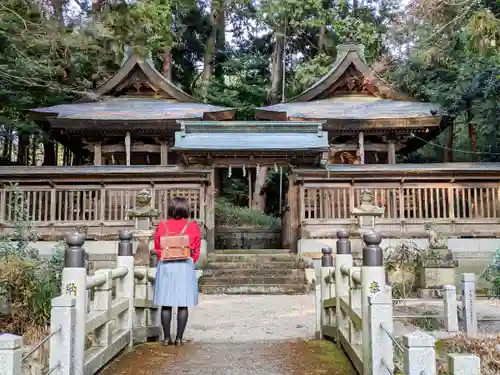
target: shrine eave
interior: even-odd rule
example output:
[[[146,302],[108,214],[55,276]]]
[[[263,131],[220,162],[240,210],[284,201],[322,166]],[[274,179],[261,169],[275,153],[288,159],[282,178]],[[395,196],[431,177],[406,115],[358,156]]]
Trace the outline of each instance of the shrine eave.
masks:
[[[185,151],[254,151],[267,152],[271,151],[320,152],[327,151],[329,147],[327,132],[323,131],[321,122],[262,122],[258,121],[238,122],[197,122],[181,121],[181,130],[175,133],[175,144],[172,150]]]
[[[73,122],[73,127],[86,127],[88,123],[103,123],[124,122],[128,124],[144,121],[173,121],[181,119],[233,119],[236,109],[220,107],[202,103],[182,103],[173,100],[160,98],[118,97],[120,98],[109,98],[93,102],[65,104],[35,109],[30,112],[41,115],[55,127],[64,127]]]
[[[326,121],[325,130],[333,130],[337,125],[339,129],[353,127],[357,129],[366,128],[397,128],[437,126],[441,119],[438,106],[428,103],[409,101],[399,101],[359,95],[345,96],[307,102],[296,102],[282,103],[270,106],[257,108],[256,115],[257,119],[268,120],[282,119],[299,120],[321,120]]]

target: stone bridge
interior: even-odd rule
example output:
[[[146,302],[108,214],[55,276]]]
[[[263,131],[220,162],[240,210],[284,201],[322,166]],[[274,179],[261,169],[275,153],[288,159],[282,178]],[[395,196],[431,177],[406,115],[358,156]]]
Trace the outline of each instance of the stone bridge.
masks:
[[[393,330],[393,301],[390,287],[385,283],[380,234],[370,233],[364,236],[363,267],[354,267],[350,250],[349,234],[343,230],[338,233],[336,264],[331,249],[324,247],[320,283],[316,289],[316,295],[240,296],[202,296],[200,306],[191,311],[186,344],[180,348],[163,346],[158,343],[162,335],[158,310],[152,303],[156,269],[152,263],[149,267],[134,265],[132,234],[122,230],[115,269],[98,270],[94,275],[88,275],[85,266],[84,233],[68,235],[62,278],[62,295],[52,300],[50,334],[35,347],[27,350],[23,346],[22,338],[11,334],[0,335],[0,375],[21,375],[30,355],[46,342],[50,343],[49,361],[42,375],[92,375],[96,374],[145,375],[181,374],[190,375],[324,375],[392,375],[404,370],[404,375],[436,375],[436,358],[433,337],[421,332],[413,332],[404,336],[404,346],[397,342]],[[471,355],[450,355],[450,374],[480,375],[479,357]],[[448,331],[456,331],[457,304],[453,286],[447,286],[445,296]],[[474,311],[467,305],[464,315],[473,320]],[[397,363],[396,349],[402,351],[403,365]],[[312,340],[317,330],[325,340]]]

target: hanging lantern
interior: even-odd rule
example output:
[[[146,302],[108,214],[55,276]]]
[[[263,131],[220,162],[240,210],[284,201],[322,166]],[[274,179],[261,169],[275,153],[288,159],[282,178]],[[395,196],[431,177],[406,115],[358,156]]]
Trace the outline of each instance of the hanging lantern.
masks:
[[[243,173],[243,177],[246,177],[246,168],[245,163],[242,168]]]
[[[276,163],[274,163],[274,170],[276,174],[278,172],[278,168]]]
[[[232,174],[232,168],[233,167],[229,166],[228,171],[228,178],[231,178]]]
[[[259,176],[260,170],[260,166],[261,165],[257,164],[256,169],[256,176]]]

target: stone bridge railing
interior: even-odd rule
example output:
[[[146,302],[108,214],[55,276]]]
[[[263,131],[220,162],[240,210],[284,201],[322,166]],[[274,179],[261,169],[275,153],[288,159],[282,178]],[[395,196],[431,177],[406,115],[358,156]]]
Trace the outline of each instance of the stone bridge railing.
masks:
[[[341,230],[337,234],[338,239],[335,260],[332,254],[332,249],[325,247],[322,251],[321,284],[316,287],[317,324],[322,338],[332,339],[340,345],[351,360],[360,375],[389,375],[405,373],[403,375],[436,375],[436,362],[435,339],[427,333],[417,331],[403,336],[403,346],[395,339],[392,290],[386,283],[386,276],[381,246],[381,235],[374,233],[364,234],[363,262],[362,267],[354,267],[348,231]],[[445,326],[448,332],[458,332],[456,288],[447,284],[443,289],[444,312]],[[449,355],[450,375],[462,374],[480,375],[480,360],[475,355]],[[404,363],[397,369],[394,349],[399,351]],[[463,316],[470,315],[471,306],[464,303]]]
[[[25,354],[22,337],[9,334],[0,335],[0,375],[22,375],[23,362],[46,341],[50,342],[50,351],[48,369],[43,375],[57,374],[62,375],[93,375],[101,369],[120,352],[136,343],[161,335],[159,315],[152,301],[157,266],[153,260],[149,267],[135,267],[132,246],[132,232],[122,231],[119,235],[118,254],[115,268],[98,270],[93,276],[88,275],[85,266],[84,234],[75,233],[67,237],[66,241],[68,246],[65,255],[62,277],[62,295],[52,300],[50,334],[29,353]]]

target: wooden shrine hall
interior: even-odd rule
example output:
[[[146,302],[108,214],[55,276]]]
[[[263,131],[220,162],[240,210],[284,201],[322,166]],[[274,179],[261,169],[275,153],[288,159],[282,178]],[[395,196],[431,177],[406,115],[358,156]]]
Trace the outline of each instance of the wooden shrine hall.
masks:
[[[288,170],[288,191],[284,193],[283,246],[296,250],[299,239],[330,237],[340,228],[355,229],[357,221],[351,212],[361,203],[361,191],[371,190],[375,204],[386,208],[378,223],[387,235],[416,235],[424,232],[424,223],[434,220],[443,232],[464,235],[485,235],[490,232],[492,223],[500,223],[500,166],[477,164],[442,164],[424,165],[396,164],[397,154],[404,154],[421,146],[424,139],[429,140],[445,128],[448,122],[432,104],[415,101],[396,91],[372,73],[365,61],[362,45],[346,44],[338,46],[337,58],[329,73],[300,95],[285,102],[255,109],[255,121],[234,121],[236,110],[198,102],[166,79],[155,68],[151,59],[128,55],[118,71],[92,93],[74,103],[31,110],[31,117],[65,149],[63,157],[60,146],[45,147],[44,166],[0,167],[0,222],[2,231],[11,231],[15,213],[8,205],[16,199],[16,191],[11,183],[17,183],[28,213],[43,235],[57,236],[76,226],[86,226],[90,237],[113,236],[120,229],[134,225],[126,212],[135,206],[136,195],[145,188],[151,192],[153,206],[163,215],[172,196],[186,196],[192,206],[192,218],[200,222],[210,250],[214,237],[214,203],[220,183],[219,172],[224,168],[249,168],[249,185],[256,176],[255,171],[284,165]]]

